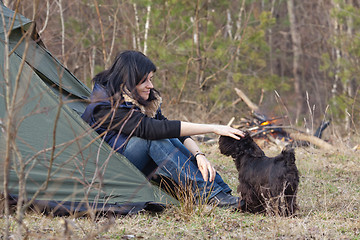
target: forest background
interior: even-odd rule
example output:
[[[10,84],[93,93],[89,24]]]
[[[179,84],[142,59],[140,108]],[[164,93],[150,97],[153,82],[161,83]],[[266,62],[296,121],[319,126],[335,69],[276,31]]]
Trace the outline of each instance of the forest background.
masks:
[[[359,136],[358,123],[360,119],[359,81],[360,65],[360,0],[257,0],[224,0],[220,1],[208,0],[138,0],[134,1],[112,0],[83,0],[79,1],[63,0],[23,0],[19,1],[3,0],[4,4],[36,22],[38,32],[45,46],[79,79],[91,88],[91,80],[94,75],[110,66],[118,52],[128,49],[134,49],[144,52],[158,67],[154,81],[156,88],[162,93],[164,113],[170,118],[200,122],[227,123],[233,116],[238,120],[249,115],[249,108],[243,103],[239,102],[234,88],[241,88],[251,100],[259,105],[262,112],[271,117],[286,117],[287,123],[311,129],[323,120],[332,120],[333,132],[345,137]]]

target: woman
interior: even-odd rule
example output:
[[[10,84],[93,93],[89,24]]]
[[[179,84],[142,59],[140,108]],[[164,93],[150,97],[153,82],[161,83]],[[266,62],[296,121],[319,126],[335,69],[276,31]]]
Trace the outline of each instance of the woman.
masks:
[[[167,119],[162,115],[160,107],[161,99],[159,92],[155,90],[152,81],[153,76],[156,71],[155,65],[142,53],[135,51],[125,51],[118,55],[110,68],[96,75],[93,80],[94,84],[91,100],[82,117],[86,121],[117,151],[121,153],[141,171],[149,177],[158,167],[180,185],[191,185],[193,191],[198,200],[209,201],[221,207],[237,207],[240,199],[231,195],[231,190],[218,174],[194,141],[189,136],[199,134],[212,133],[229,136],[238,139],[243,136],[243,131],[222,125],[199,124]]]

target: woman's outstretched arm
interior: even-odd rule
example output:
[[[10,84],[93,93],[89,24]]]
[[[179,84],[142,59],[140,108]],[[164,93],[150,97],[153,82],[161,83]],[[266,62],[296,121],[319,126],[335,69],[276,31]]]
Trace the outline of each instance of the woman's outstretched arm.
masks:
[[[210,133],[214,133],[218,135],[222,135],[232,137],[238,140],[241,138],[239,137],[244,137],[244,132],[238,129],[236,129],[226,125],[206,124],[202,124],[186,122],[181,122],[180,136],[190,136],[194,135]]]

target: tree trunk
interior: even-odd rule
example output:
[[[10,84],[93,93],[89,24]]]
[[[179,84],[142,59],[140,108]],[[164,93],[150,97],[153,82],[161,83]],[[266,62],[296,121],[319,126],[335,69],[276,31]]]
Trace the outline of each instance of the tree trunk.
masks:
[[[347,18],[346,17],[347,31],[347,36],[351,42],[353,38],[353,20],[352,15],[349,14]],[[352,91],[352,86],[351,81],[352,83],[352,79],[346,79],[345,83],[344,84],[344,95],[346,95],[351,98],[353,98],[353,93],[352,95],[353,89]],[[345,131],[349,133],[350,135],[351,125],[351,115],[349,112],[348,108],[346,108],[345,111]],[[353,6],[353,0],[348,0],[347,3],[348,4],[352,6]],[[349,54],[345,54],[349,61],[350,59],[350,58]]]
[[[232,33],[232,21],[230,9],[227,9],[226,13],[227,19],[227,20],[225,28],[224,38],[228,38],[232,39],[233,38]]]
[[[202,82],[201,75],[201,60],[200,41],[200,37],[199,24],[200,18],[199,14],[200,10],[200,0],[198,0],[195,7],[194,26],[193,39],[195,50],[196,58],[195,56],[196,62],[196,67],[197,71],[196,75],[196,79],[198,86],[201,86]]]
[[[337,90],[339,82],[339,73],[340,63],[341,53],[339,47],[335,46],[334,52],[336,61],[335,72],[334,81],[333,81],[331,93],[332,93],[332,97],[334,100],[337,94]],[[333,35],[334,37],[339,35],[340,27],[340,26],[335,15],[333,23],[334,30]],[[335,9],[338,10],[340,5],[333,0],[332,0],[332,4]],[[335,104],[337,103],[335,102],[334,102]]]
[[[234,40],[240,40],[241,33],[242,29],[243,31],[242,26],[243,28],[242,23],[242,15],[244,11],[245,5],[245,0],[243,0],[240,8],[238,18],[236,22],[236,31],[234,36]]]
[[[269,54],[269,58],[270,74],[272,75],[274,74],[273,67],[273,42],[272,33],[272,29],[270,26],[268,29],[268,36]],[[274,11],[274,7],[276,0],[272,0],[271,3],[271,15],[273,18]]]
[[[287,0],[287,5],[290,24],[290,29],[292,42],[293,60],[293,66],[294,88],[295,92],[296,108],[297,106],[296,113],[296,120],[298,120],[300,116],[302,109],[301,85],[300,63],[301,53],[301,38],[297,30],[297,25],[295,16],[294,1],[292,0]]]
[[[147,43],[148,35],[150,20],[151,5],[148,5],[147,8],[147,14],[145,27],[144,42],[144,48],[143,52],[146,56],[147,50]]]
[[[140,32],[139,19],[137,10],[137,6],[135,2],[133,5],[135,21],[135,26],[136,26],[135,30],[133,34],[134,34],[133,39],[133,43],[134,49],[139,49],[137,50],[141,51],[140,41],[139,32]]]

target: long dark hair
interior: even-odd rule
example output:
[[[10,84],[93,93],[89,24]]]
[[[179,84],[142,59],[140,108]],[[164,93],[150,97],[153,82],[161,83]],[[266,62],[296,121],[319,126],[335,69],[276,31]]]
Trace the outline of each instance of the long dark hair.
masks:
[[[155,92],[158,92],[154,89],[151,89],[148,101],[143,99],[142,99],[137,92],[135,86],[147,79],[149,72],[156,72],[156,67],[152,61],[142,53],[137,51],[128,50],[121,53],[117,55],[113,64],[109,69],[103,71],[96,75],[93,79],[94,83],[102,85],[106,90],[109,97],[117,96],[121,97],[121,93],[126,89],[131,93],[133,98],[141,104],[145,106],[151,101],[155,99]]]

